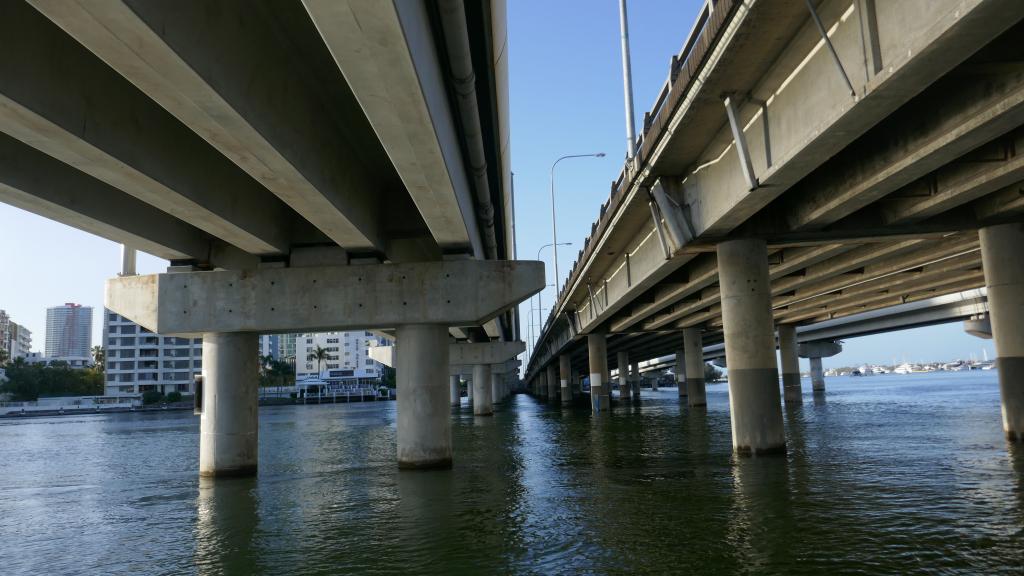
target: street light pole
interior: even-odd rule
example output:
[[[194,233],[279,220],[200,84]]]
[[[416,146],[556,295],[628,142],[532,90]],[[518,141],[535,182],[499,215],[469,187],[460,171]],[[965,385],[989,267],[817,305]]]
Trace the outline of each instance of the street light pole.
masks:
[[[550,189],[551,205],[552,227],[552,241],[554,256],[553,262],[555,275],[554,282],[556,289],[556,301],[559,291],[559,277],[557,248],[558,244],[557,235],[555,197],[554,174],[555,168],[559,162],[566,159],[573,158],[593,157],[600,158],[604,157],[605,153],[601,152],[597,153],[572,155],[566,155],[559,158],[552,164],[550,171]]]
[[[543,325],[541,321],[541,315],[542,299],[541,297],[543,289],[536,294],[538,299],[537,308],[538,315],[536,336],[539,340],[540,331]],[[553,250],[556,254],[557,258],[557,246],[569,246],[573,244],[570,242],[563,242],[565,243],[554,244],[550,243],[542,245],[538,250],[536,260],[540,260],[540,254],[545,248],[555,246]],[[545,286],[545,288],[549,286],[557,286],[557,282],[556,284],[549,284]]]

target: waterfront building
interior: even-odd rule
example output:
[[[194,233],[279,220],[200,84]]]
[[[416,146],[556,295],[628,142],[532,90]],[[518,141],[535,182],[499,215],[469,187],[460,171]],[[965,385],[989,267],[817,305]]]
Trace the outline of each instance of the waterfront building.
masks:
[[[25,327],[14,322],[4,310],[0,310],[0,350],[6,351],[6,357],[10,360],[26,357],[31,352],[31,331]]]
[[[45,351],[45,356],[49,358],[68,357],[91,357],[92,308],[73,303],[67,303],[62,306],[47,308]]]
[[[369,357],[369,347],[390,344],[390,340],[365,331],[349,331],[344,332],[309,333],[297,335],[295,341],[296,375],[297,381],[310,378],[319,378],[330,383],[372,384],[378,382],[382,375],[382,365]],[[318,347],[322,348],[329,354],[319,365],[313,354]]]
[[[38,352],[31,352],[23,357],[26,362],[30,364],[42,364],[46,366],[53,366],[59,363],[66,364],[69,368],[82,369],[91,367],[95,364],[92,356],[56,356],[54,357],[46,356]]]
[[[176,391],[186,394],[194,393],[194,375],[201,373],[202,365],[202,339],[173,337],[156,334],[117,314],[104,308],[104,324],[103,337],[106,349],[106,395],[111,396],[142,393],[153,390],[165,393]]]

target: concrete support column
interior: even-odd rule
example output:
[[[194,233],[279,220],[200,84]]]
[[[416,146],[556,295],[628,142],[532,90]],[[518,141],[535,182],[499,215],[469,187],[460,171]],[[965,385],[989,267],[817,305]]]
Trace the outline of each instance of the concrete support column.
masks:
[[[631,388],[634,402],[639,402],[641,398],[641,377],[638,362],[633,362],[630,367],[631,368],[630,372]]]
[[[618,383],[620,398],[623,402],[630,401],[631,397],[629,384],[628,353],[623,351],[617,352],[618,378]]]
[[[450,402],[452,407],[459,407],[461,404],[460,377],[459,375],[450,376]]]
[[[686,383],[689,406],[706,406],[706,384],[704,378],[704,368],[702,338],[701,329],[697,327],[690,327],[683,330]]]
[[[759,239],[738,239],[720,243],[717,248],[724,335],[728,371],[733,449],[740,454],[759,454],[785,451],[785,440],[776,362],[774,329],[771,306],[766,243]]]
[[[435,468],[450,468],[452,464],[450,393],[448,389],[449,359],[448,327],[443,325],[406,325],[397,327],[396,334],[397,422],[397,451],[399,467],[412,469]]]
[[[979,230],[983,266],[992,331],[996,352],[996,364],[1001,393],[1003,425],[1007,439],[1014,441],[1024,441],[1024,224],[1012,223],[986,227]]]
[[[479,364],[474,366],[473,371],[473,394],[474,398],[473,407],[473,411],[474,415],[485,416],[493,414],[493,405],[491,393],[491,366],[488,364]]]
[[[802,393],[796,337],[796,326],[792,324],[782,324],[777,327],[783,386],[783,392],[784,400],[787,406],[796,406],[802,404]]]
[[[607,361],[607,346],[605,334],[588,334],[589,375],[591,394],[591,403],[593,411],[597,412],[610,410],[610,397]]]
[[[492,369],[491,380],[491,386],[492,404],[501,402],[503,398],[501,391],[501,380],[503,375],[499,373],[494,373]]]
[[[547,383],[547,396],[549,402],[560,402],[561,395],[559,378],[556,373],[556,367],[554,363],[552,363],[547,366],[545,371]]]
[[[570,357],[564,354],[559,357],[560,392],[562,404],[572,404],[572,391],[570,387],[571,368]]]
[[[685,383],[686,379],[685,351],[685,347],[680,347],[676,353],[674,375],[677,386],[678,396],[682,398],[687,396],[687,388]]]
[[[249,332],[235,333],[204,333],[202,354],[203,370],[202,409],[200,420],[200,477],[253,475],[257,472],[258,449],[258,334]]]
[[[813,357],[809,359],[812,384],[812,392],[825,392],[825,384],[824,373],[822,365],[822,359],[819,357]]]

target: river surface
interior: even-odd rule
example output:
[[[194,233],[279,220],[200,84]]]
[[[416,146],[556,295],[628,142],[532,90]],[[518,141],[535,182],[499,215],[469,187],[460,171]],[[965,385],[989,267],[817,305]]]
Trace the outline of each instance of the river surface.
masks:
[[[788,455],[738,459],[731,454],[727,386],[709,385],[706,412],[681,406],[673,387],[644,393],[643,404],[593,418],[585,406],[571,409],[551,408],[525,395],[514,396],[491,417],[475,418],[468,407],[453,412],[454,470],[434,472],[401,471],[395,465],[395,403],[265,407],[260,412],[260,470],[257,478],[208,481],[197,478],[198,420],[188,412],[76,416],[0,421],[0,574],[631,574],[635,573],[860,574],[1021,574],[1024,570],[1024,451],[1003,441],[995,372],[978,372],[829,378],[825,398],[814,398],[805,379],[803,408],[785,411]]]

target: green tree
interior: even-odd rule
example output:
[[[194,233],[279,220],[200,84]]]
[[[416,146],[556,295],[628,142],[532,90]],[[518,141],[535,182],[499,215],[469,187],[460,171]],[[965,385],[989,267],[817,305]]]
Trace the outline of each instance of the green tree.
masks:
[[[0,389],[5,392],[11,393],[16,401],[35,401],[41,396],[76,396],[103,395],[104,375],[92,369],[72,369],[65,363],[59,362],[49,366],[26,363],[23,358],[18,358],[7,367],[8,380]]]
[[[8,357],[8,353],[5,349],[1,348],[0,349],[0,366],[3,366],[7,364]]]

